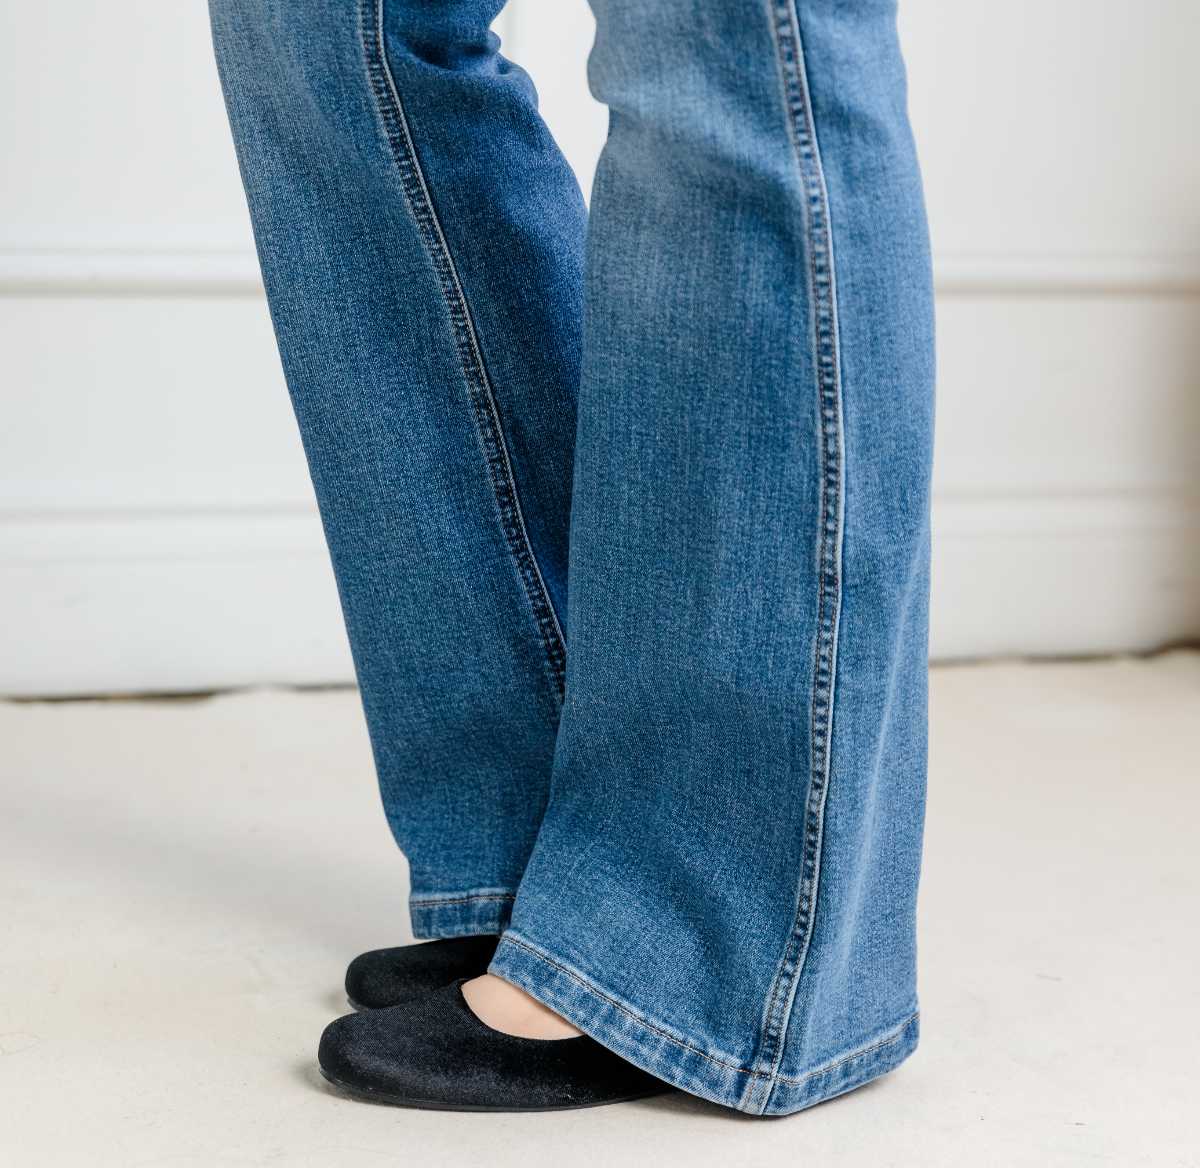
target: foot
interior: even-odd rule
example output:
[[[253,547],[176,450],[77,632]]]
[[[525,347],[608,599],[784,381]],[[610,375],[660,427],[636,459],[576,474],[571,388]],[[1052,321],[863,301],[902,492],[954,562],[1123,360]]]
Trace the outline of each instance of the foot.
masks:
[[[460,978],[470,978],[485,973],[500,939],[496,935],[445,939],[367,952],[353,959],[346,972],[345,987],[349,1004],[356,1010],[391,1007],[414,994],[442,987]]]
[[[554,1040],[576,1038],[581,1035],[581,1031],[537,1000],[511,983],[497,976],[486,973],[463,983],[462,994],[471,1012],[487,1026],[506,1035],[541,1040]]]
[[[410,997],[397,1006],[348,1015],[330,1024],[322,1035],[318,1057],[323,1075],[336,1086],[356,1096],[404,1107],[472,1111],[535,1111],[587,1107],[641,1098],[670,1088],[586,1036],[547,1040],[509,1035],[488,1026],[468,1007],[460,982]]]

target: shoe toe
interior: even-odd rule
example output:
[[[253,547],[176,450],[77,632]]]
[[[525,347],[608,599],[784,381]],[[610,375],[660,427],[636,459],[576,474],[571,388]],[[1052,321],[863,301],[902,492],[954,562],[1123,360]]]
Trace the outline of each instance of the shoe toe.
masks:
[[[318,1062],[323,1073],[336,1083],[360,1090],[371,1090],[375,1085],[373,1081],[376,1060],[373,1054],[374,1045],[364,1024],[366,1018],[355,1013],[337,1019],[329,1024],[322,1033],[318,1048]]]
[[[394,1004],[397,994],[404,988],[396,984],[396,978],[389,976],[388,963],[384,951],[370,951],[362,954],[352,960],[347,968],[345,979],[345,992],[350,1003],[356,1008],[374,1008]]]

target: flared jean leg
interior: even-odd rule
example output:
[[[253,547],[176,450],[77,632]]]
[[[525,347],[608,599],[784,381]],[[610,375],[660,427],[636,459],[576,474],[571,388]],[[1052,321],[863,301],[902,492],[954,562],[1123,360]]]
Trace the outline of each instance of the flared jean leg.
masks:
[[[928,247],[892,3],[881,0],[594,0],[598,31],[589,77],[612,117],[587,225],[576,184],[540,120],[530,81],[497,51],[492,0],[363,0],[343,5],[277,0],[212,0],[214,37],[280,347],[333,557],[389,822],[412,867],[414,930],[423,937],[506,930],[493,966],[621,1054],[684,1089],[757,1115],[794,1111],[856,1086],[900,1063],[917,1044],[914,925],[925,777],[925,664],[933,362]]]
[[[881,0],[762,0],[751,5],[693,0],[592,0],[599,26],[589,76],[612,119],[593,194],[586,263],[583,355],[569,561],[570,655],[549,803],[493,967],[628,1059],[688,1091],[754,1114],[789,1113],[850,1089],[899,1064],[917,1045],[914,924],[924,801],[929,476],[932,432],[932,303],[927,237],[892,4]]]
[[[575,180],[538,115],[529,77],[501,55],[489,27],[500,5],[492,0],[211,0],[214,42],[286,377],[306,450],[342,601],[388,821],[411,866],[413,929],[420,937],[501,931],[545,807],[564,682],[568,521],[578,381],[585,209]]]

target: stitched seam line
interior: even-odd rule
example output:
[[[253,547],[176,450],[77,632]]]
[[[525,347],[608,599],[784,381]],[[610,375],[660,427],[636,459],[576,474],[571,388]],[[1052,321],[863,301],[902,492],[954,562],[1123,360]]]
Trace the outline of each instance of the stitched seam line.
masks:
[[[797,1086],[899,1041],[905,1031],[920,1015],[916,1011],[875,1042],[840,1057],[799,1077],[790,1077],[739,1066],[734,1062],[721,1059],[685,1042],[656,1026],[621,1002],[598,988],[579,973],[523,940],[510,930],[505,932],[503,942],[512,944],[565,975],[587,992],[617,1009],[642,1027],[678,1047],[730,1071],[754,1079],[769,1079],[773,1082],[789,1086]]]
[[[416,897],[410,898],[410,905],[422,908],[436,908],[447,905],[454,905],[477,902],[515,900],[515,894],[504,893],[494,894],[474,894],[461,896],[439,897]]]
[[[904,1033],[919,1017],[919,1012],[915,1012],[882,1038],[866,1046],[837,1059],[830,1063],[795,1078],[781,1075],[775,1076],[775,1082],[789,1086],[801,1085],[812,1079],[832,1072],[843,1066],[896,1043],[902,1038]]]
[[[529,538],[495,398],[467,301],[419,163],[406,114],[386,55],[384,35],[384,0],[360,0],[359,21],[365,65],[378,114],[399,175],[405,198],[437,277],[446,304],[503,533],[533,615],[560,706],[565,688],[566,649],[562,631]]]
[[[517,937],[511,929],[505,932],[503,940],[524,950],[539,960],[563,973],[586,991],[599,998],[637,1023],[670,1043],[726,1069],[753,1076],[759,1076],[763,1073],[740,1067],[735,1063],[721,1059],[683,1041],[652,1023],[623,1003],[598,988],[579,973]]]
[[[798,983],[810,944],[819,879],[824,812],[830,772],[830,747],[841,588],[842,451],[839,349],[829,207],[811,107],[795,0],[772,0],[772,24],[792,136],[804,188],[804,220],[819,410],[820,474],[817,623],[810,722],[810,778],[805,810],[801,877],[792,932],[766,1006],[758,1063],[776,1081],[784,1081],[778,1074]],[[763,1109],[769,1104],[769,1095],[761,1101]]]

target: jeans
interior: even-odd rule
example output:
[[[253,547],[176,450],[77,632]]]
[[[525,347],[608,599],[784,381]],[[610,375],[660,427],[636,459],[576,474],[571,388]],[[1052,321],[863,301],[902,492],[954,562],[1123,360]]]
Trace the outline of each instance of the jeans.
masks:
[[[925,787],[927,595],[933,363],[928,243],[892,0],[592,0],[598,28],[588,76],[611,121],[589,208],[538,113],[534,86],[488,31],[502,0],[211,0],[216,49],[278,341],[332,556],[389,824],[411,867],[411,926],[418,937],[503,933],[492,968],[624,1057],[689,1092],[752,1114],[790,1113],[851,1089],[898,1065],[918,1043],[914,926]]]

